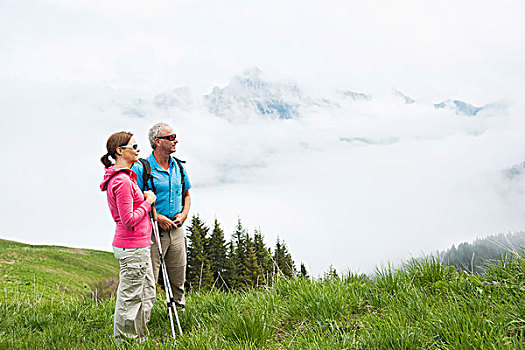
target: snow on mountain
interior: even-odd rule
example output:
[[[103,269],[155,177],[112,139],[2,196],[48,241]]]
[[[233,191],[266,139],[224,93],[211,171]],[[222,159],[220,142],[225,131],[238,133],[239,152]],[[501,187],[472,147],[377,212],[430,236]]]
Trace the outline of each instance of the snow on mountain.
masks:
[[[440,103],[434,105],[435,109],[440,109],[447,108],[453,110],[456,114],[460,115],[473,116],[477,115],[484,107],[477,107],[463,101],[457,100],[447,100]]]
[[[297,116],[299,106],[304,102],[302,93],[296,85],[288,83],[266,81],[261,78],[262,72],[259,68],[252,68],[245,71],[241,76],[237,76],[232,79],[229,85],[223,88],[214,87],[212,92],[204,97],[205,102],[210,112],[222,116],[240,111],[246,111],[255,113],[273,118],[284,119],[290,119]]]
[[[508,179],[508,180],[521,179],[525,173],[525,162],[521,162],[523,163],[516,164],[510,167],[503,170],[502,172],[504,177]]]
[[[396,96],[401,97],[405,104],[412,104],[416,102],[417,101],[408,96],[404,94],[400,91],[396,89],[394,89],[394,93]]]
[[[351,91],[343,91],[342,93],[345,98],[349,98],[353,100],[371,100],[372,98],[372,96],[364,93],[360,93]]]
[[[382,97],[373,97],[369,94],[347,90],[340,90],[334,94],[330,98],[312,95],[304,91],[296,83],[281,81],[272,81],[264,78],[262,70],[256,67],[244,71],[241,75],[233,77],[227,86],[221,87],[215,86],[209,94],[202,96],[194,96],[189,87],[181,87],[159,93],[151,97],[144,97],[136,98],[129,102],[121,104],[123,114],[131,117],[142,118],[153,113],[164,112],[172,113],[171,110],[190,111],[204,108],[212,114],[228,120],[240,120],[252,118],[274,119],[279,120],[295,119],[304,115],[309,111],[320,112],[325,115],[336,113],[339,109],[343,114],[348,108],[355,111],[353,106],[362,101],[370,101],[374,100],[381,104],[394,104],[403,109],[403,105],[414,104],[418,102],[395,88],[391,94]],[[502,103],[487,104],[481,107],[477,107],[461,100],[447,100],[433,105],[434,109],[448,109],[462,116],[477,116],[482,110],[484,114],[498,113],[506,109],[506,105]],[[356,107],[362,112],[367,106]]]

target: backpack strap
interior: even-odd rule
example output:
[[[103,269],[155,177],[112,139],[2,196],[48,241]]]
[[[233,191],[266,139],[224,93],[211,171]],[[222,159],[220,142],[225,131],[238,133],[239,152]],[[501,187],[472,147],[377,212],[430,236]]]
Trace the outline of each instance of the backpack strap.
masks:
[[[185,200],[185,190],[186,192],[185,178],[184,167],[183,169],[182,163],[186,163],[186,162],[175,157],[172,157],[176,162],[178,166],[181,177],[182,191],[182,208],[184,208]]]
[[[156,190],[153,182],[153,178],[151,174],[151,166],[149,162],[145,159],[141,158],[139,158],[139,160],[143,166],[143,182],[144,190],[152,190],[155,194]]]
[[[151,173],[151,165],[146,159],[140,158],[139,159],[143,166],[143,184],[145,190],[152,190],[155,194],[156,191]],[[185,201],[185,194],[186,188],[184,167],[183,169],[182,163],[186,163],[186,162],[175,157],[172,157],[178,165],[179,171],[181,175],[182,193],[182,207],[184,207]]]

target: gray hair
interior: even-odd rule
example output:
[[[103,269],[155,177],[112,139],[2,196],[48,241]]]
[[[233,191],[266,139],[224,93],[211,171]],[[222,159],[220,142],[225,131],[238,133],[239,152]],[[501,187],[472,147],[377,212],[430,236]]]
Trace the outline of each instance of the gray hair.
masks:
[[[148,134],[151,147],[154,149],[156,148],[155,140],[162,132],[162,128],[170,126],[168,124],[161,122],[159,122],[151,127]]]

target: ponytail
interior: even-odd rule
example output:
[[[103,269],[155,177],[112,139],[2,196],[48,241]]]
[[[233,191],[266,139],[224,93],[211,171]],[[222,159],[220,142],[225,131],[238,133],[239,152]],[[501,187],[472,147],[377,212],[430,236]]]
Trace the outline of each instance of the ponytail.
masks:
[[[101,162],[104,164],[105,168],[108,168],[112,166],[113,164],[109,158],[109,154],[106,154],[101,157]]]

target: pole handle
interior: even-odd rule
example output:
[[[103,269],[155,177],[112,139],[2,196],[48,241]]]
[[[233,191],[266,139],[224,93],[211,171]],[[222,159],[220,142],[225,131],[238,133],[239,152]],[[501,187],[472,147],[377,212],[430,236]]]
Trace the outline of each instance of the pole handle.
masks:
[[[151,206],[151,210],[149,214],[152,220],[155,222],[157,221],[157,214],[155,204],[152,204]]]

